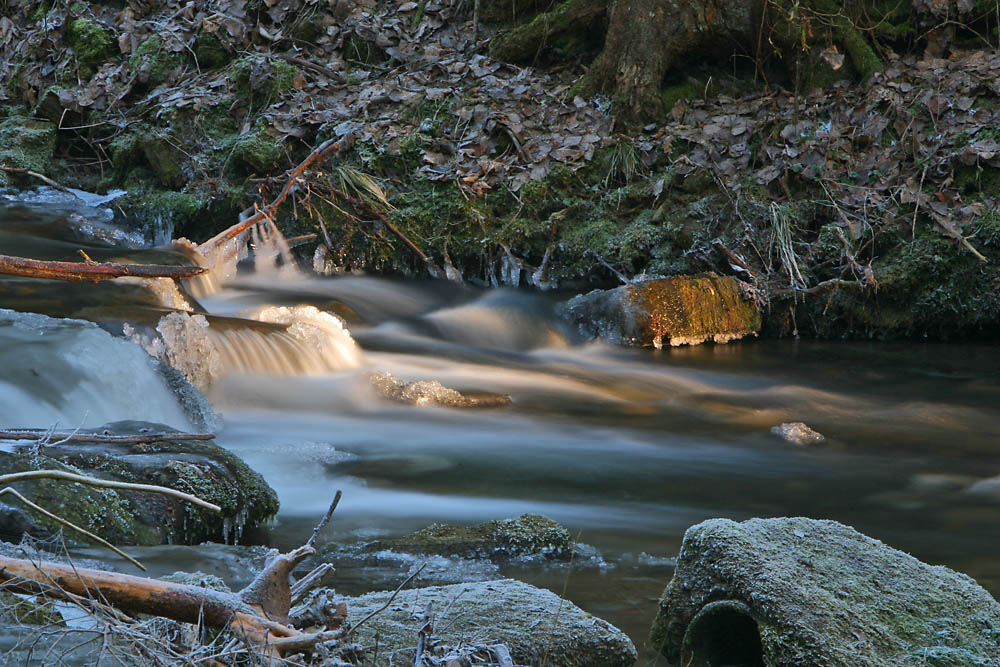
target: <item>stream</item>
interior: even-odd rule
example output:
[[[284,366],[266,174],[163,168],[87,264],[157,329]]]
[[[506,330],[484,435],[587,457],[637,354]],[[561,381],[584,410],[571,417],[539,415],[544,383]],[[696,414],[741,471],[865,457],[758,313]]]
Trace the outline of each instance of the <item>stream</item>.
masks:
[[[506,575],[549,588],[626,631],[643,653],[647,633],[686,527],[710,517],[804,516],[838,520],[932,564],[944,564],[972,576],[996,595],[1000,590],[1000,522],[995,521],[1000,494],[1000,347],[969,344],[762,340],[661,350],[623,349],[580,340],[558,317],[556,306],[571,294],[463,286],[427,280],[344,275],[328,277],[276,270],[238,273],[216,292],[199,296],[220,357],[208,399],[225,421],[217,440],[262,474],[279,495],[282,511],[259,539],[282,550],[303,543],[339,488],[345,493],[325,538],[346,545],[380,536],[401,535],[435,522],[469,523],[539,512],[562,523],[588,548],[570,565],[531,560],[496,566],[433,559],[422,579],[427,584]],[[168,395],[129,386],[130,351],[102,352],[77,340],[74,355],[25,355],[30,336],[0,322],[0,427],[97,426],[113,419],[150,419],[189,429]],[[98,262],[115,256],[153,261],[167,252],[144,247],[169,237],[169,230],[125,232],[52,196],[32,203],[22,198],[0,204],[1,252],[48,259],[72,259],[80,247]],[[57,294],[37,280],[7,278],[0,281],[0,306],[23,311],[77,313],[120,335],[123,320],[140,330],[165,312],[163,304],[129,302],[124,289],[105,284],[60,286]],[[457,390],[509,393],[512,405],[488,410],[399,405],[377,396],[367,380],[373,371],[389,371],[404,380],[436,380]],[[129,548],[158,574],[191,569],[217,574],[236,587],[249,576],[234,546]],[[399,584],[423,559],[386,553],[379,561],[342,557],[336,587],[346,594]],[[771,426],[801,420],[827,437],[821,445],[798,447],[771,434]],[[73,391],[39,402],[39,384],[80,375]],[[312,323],[313,340],[281,338],[274,324]],[[119,390],[87,389],[85,378],[107,373]],[[87,555],[105,557],[98,549],[79,549]],[[331,313],[345,317],[347,333]]]

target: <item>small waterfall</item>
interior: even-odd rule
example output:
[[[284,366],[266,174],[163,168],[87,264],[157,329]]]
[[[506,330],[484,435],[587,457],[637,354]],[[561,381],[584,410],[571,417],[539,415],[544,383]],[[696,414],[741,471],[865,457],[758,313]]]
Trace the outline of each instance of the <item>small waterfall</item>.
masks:
[[[137,420],[163,423],[181,430],[191,430],[191,424],[158,370],[156,362],[132,343],[112,336],[92,323],[78,320],[59,319],[2,309],[0,313],[0,367],[4,368],[0,382],[0,427],[46,428],[56,424],[62,429],[99,426],[112,421]]]
[[[234,373],[255,373],[302,376],[317,375],[355,368],[361,365],[361,353],[342,319],[311,306],[283,307],[268,306],[251,312],[246,319],[208,316],[183,312],[173,312],[161,318],[156,328],[157,335],[139,333],[127,324],[125,332],[154,356],[167,362],[186,376],[196,386],[205,391],[224,376]]]

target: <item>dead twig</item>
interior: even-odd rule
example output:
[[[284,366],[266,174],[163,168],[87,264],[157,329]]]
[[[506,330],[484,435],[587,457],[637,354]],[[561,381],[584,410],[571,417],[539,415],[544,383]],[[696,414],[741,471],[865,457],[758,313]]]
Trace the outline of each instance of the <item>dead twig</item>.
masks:
[[[59,470],[35,470],[29,471],[0,475],[0,484],[10,484],[20,481],[35,479],[57,479],[85,484],[90,486],[115,489],[148,492],[153,492],[183,500],[214,512],[222,512],[221,508],[217,505],[203,500],[193,495],[174,489],[161,486],[137,483],[122,482],[95,478]]]
[[[394,591],[387,601],[380,607],[367,615],[351,628],[348,631],[346,636],[348,636],[372,618],[380,613],[390,606],[401,590],[425,568],[427,563],[420,564],[420,567],[407,577]]]
[[[133,435],[109,435],[72,432],[68,434],[64,433],[58,433],[45,429],[15,429],[11,430],[0,430],[0,440],[18,440],[59,439],[59,443],[74,442],[129,444],[178,440],[212,440],[216,435],[209,433],[187,433],[183,432],[167,433],[156,433]]]

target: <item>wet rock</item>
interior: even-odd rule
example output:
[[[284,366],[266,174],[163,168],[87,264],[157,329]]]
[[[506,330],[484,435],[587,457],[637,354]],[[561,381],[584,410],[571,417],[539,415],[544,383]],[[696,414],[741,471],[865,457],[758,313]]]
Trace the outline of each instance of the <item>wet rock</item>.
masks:
[[[790,423],[784,423],[772,428],[770,432],[790,443],[802,446],[812,445],[821,443],[825,441],[825,437],[802,422],[794,422]]]
[[[443,385],[437,381],[416,381],[407,383],[388,372],[375,372],[370,379],[371,385],[379,395],[390,400],[413,405],[424,406],[458,407],[462,408],[481,407],[485,408],[503,406],[511,403],[511,396],[487,392],[461,392]]]
[[[61,469],[112,480],[153,484],[178,489],[219,505],[223,513],[217,514],[156,493],[91,488],[65,481],[46,479],[18,482],[12,485],[27,497],[52,512],[115,543],[149,545],[168,543],[194,544],[207,540],[224,542],[238,539],[244,528],[257,526],[278,512],[277,495],[260,476],[235,455],[211,441],[180,439],[138,443],[76,442],[38,448],[32,444],[17,445],[10,452],[0,452],[0,474],[39,469]],[[15,538],[23,533],[45,536],[60,530],[56,523],[15,506],[0,506],[0,533]],[[168,426],[143,422],[115,422],[89,432],[113,435],[172,432]],[[66,532],[67,539],[76,540],[76,535]]]
[[[406,553],[435,554],[473,559],[478,558],[499,561],[528,556],[542,556],[555,559],[569,559],[574,552],[575,545],[569,532],[558,523],[544,516],[533,514],[525,514],[515,519],[495,520],[469,526],[460,526],[436,523],[404,537],[381,540],[368,546],[369,551],[389,550]]]
[[[708,520],[689,529],[685,534],[675,575],[665,591],[650,639],[670,661],[682,664],[811,665],[861,665],[874,666],[999,664],[1000,653],[1000,604],[971,578],[941,566],[931,566],[837,522],[797,518],[753,519],[740,523],[722,519]]]
[[[744,296],[742,285],[738,280],[709,273],[697,275],[679,276],[630,284],[611,290],[597,290],[573,298],[562,307],[562,314],[577,326],[584,336],[624,345],[661,347],[665,345],[693,345],[708,341],[723,343],[757,333],[761,325],[760,315],[754,303]]]
[[[422,617],[429,603],[435,619],[433,639],[439,642],[438,650],[445,651],[444,647],[506,645],[514,663],[520,665],[546,664],[555,667],[626,667],[635,664],[637,654],[631,640],[622,632],[608,623],[591,615],[551,592],[514,580],[506,580],[402,590],[389,606],[358,629],[353,636],[363,645],[374,646],[377,633],[380,648],[374,664],[378,666],[412,664]],[[386,604],[392,592],[377,592],[343,600],[347,605],[349,622],[353,624]]]

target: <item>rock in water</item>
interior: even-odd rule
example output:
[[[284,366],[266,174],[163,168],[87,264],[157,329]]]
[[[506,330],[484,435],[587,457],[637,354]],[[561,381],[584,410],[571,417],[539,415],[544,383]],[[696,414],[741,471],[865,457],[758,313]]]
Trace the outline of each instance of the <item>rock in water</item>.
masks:
[[[631,284],[610,290],[597,290],[573,298],[562,307],[563,314],[576,324],[585,337],[604,339],[617,344],[662,347],[665,343],[673,346],[698,344],[710,340],[717,343],[723,343],[757,333],[761,325],[760,314],[755,304],[745,296],[743,284],[732,278],[709,274],[677,276]]]
[[[535,514],[525,514],[515,519],[490,521],[470,526],[460,526],[436,523],[409,535],[373,542],[367,549],[371,551],[390,549],[397,552],[457,556],[464,558],[483,558],[500,562],[513,558],[528,556],[542,556],[553,559],[569,559],[574,552],[575,545],[569,531],[558,523],[544,516]]]
[[[393,401],[412,405],[468,408],[473,407],[497,407],[511,404],[511,396],[487,392],[462,392],[443,385],[437,381],[415,381],[407,383],[388,372],[376,372],[371,375],[370,384],[380,396]]]
[[[753,519],[740,523],[724,519],[711,519],[690,528],[684,537],[674,578],[666,588],[650,639],[671,662],[683,664],[805,665],[895,667],[910,665],[1000,665],[1000,604],[971,578],[941,566],[931,566],[837,522],[797,518]]]
[[[771,432],[790,443],[802,446],[817,444],[821,443],[825,441],[825,437],[802,422],[793,422],[791,423],[784,423],[771,428]]]
[[[360,644],[367,646],[379,645],[375,666],[412,665],[423,613],[430,602],[432,615],[436,616],[432,638],[442,652],[444,647],[506,645],[515,665],[548,665],[552,667],[630,667],[637,659],[636,650],[630,639],[620,630],[549,591],[514,580],[506,580],[438,586],[401,591],[389,606],[366,622],[354,635]],[[345,598],[349,623],[353,624],[387,604],[392,592],[374,592],[354,598]]]

